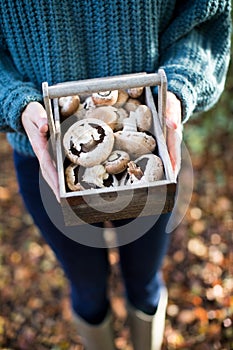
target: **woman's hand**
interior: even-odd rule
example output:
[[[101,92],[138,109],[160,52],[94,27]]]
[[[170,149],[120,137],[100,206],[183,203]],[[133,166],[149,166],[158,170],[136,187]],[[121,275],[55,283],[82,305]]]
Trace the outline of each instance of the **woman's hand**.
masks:
[[[182,132],[183,128],[181,118],[182,111],[181,110],[181,103],[179,99],[172,93],[168,91],[167,94],[166,117],[167,133],[166,138],[167,136],[167,145],[169,154],[171,161],[172,167],[176,177],[180,169],[181,163],[181,154]]]
[[[59,197],[58,184],[58,178],[56,169],[54,163],[51,158],[47,147],[48,143],[47,136],[48,132],[48,128],[47,117],[46,112],[42,105],[38,102],[30,102],[25,109],[22,114],[22,123],[29,139],[33,149],[39,161],[41,171],[44,178],[51,188],[56,196],[57,200],[60,201]]]

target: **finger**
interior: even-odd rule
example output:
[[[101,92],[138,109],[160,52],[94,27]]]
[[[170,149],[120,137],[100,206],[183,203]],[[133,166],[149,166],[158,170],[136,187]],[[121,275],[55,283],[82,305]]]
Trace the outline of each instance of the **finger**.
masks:
[[[171,129],[175,129],[173,130],[177,129],[178,125],[177,123],[176,123],[172,120],[168,118],[165,119],[166,123],[166,126]]]
[[[48,151],[46,150],[45,150],[42,155],[41,159],[40,160],[40,166],[42,174],[42,175],[48,184],[51,188],[55,195],[58,202],[60,202],[59,190],[58,181],[58,177],[56,169]]]
[[[176,130],[172,129],[168,129],[167,134],[167,142],[168,150],[171,161],[172,167],[175,174],[176,175],[178,174],[181,164],[181,153],[182,133],[182,127],[178,127]]]
[[[47,119],[41,118],[38,122],[38,128],[40,132],[40,133],[47,134],[49,130]]]

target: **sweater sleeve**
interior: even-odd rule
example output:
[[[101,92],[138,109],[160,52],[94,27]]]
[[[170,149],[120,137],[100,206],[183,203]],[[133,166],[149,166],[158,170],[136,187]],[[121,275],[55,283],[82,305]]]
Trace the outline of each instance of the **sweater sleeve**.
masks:
[[[231,21],[231,0],[186,0],[188,1],[177,0],[174,16],[168,27],[163,31],[160,44],[160,66],[165,70],[168,81],[168,89],[175,94],[182,101],[183,117],[184,123],[191,114],[207,110],[215,104],[223,91],[230,57]]]
[[[23,110],[29,102],[34,101],[42,101],[42,96],[40,92],[33,83],[26,81],[25,80],[16,69],[7,51],[2,47],[0,47],[1,52],[0,59],[0,131],[9,132],[17,131],[20,132],[24,132],[24,130],[21,121],[21,114]]]

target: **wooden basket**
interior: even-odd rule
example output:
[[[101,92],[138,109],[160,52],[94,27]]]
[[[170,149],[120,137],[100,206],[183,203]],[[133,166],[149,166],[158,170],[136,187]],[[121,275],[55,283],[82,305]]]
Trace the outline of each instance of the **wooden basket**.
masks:
[[[166,103],[167,82],[165,72],[159,69],[158,73],[152,74],[143,73],[92,79],[77,81],[67,82],[49,86],[47,82],[42,83],[45,108],[47,113],[51,140],[57,165],[60,193],[61,204],[64,216],[65,225],[77,225],[87,223],[94,223],[112,220],[131,218],[142,216],[154,215],[171,211],[174,205],[174,201],[176,186],[176,182],[167,149],[165,138],[166,129],[164,118]],[[132,88],[133,87],[145,87],[145,103],[151,109],[153,117],[153,123],[152,130],[157,142],[158,154],[163,161],[165,174],[165,180],[157,181],[147,185],[143,184],[137,185],[126,185],[117,187],[108,187],[81,191],[69,192],[66,190],[64,173],[64,155],[62,143],[62,131],[59,112],[58,99],[60,97],[81,94],[90,94],[94,92],[124,89]],[[150,86],[158,86],[158,112],[155,106]]]

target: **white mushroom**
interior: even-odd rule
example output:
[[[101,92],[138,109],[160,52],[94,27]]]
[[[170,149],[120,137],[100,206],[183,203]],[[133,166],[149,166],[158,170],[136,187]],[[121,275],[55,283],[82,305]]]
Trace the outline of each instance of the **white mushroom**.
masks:
[[[95,165],[99,164],[105,161],[108,157],[112,151],[114,143],[114,137],[112,129],[108,125],[102,121],[94,118],[91,118],[78,121],[71,126],[67,131],[64,136],[63,141],[64,149],[67,156],[73,163],[81,165],[85,167],[91,167]]]
[[[61,97],[59,99],[59,104],[61,117],[67,118],[68,117],[75,113],[78,108],[80,104],[80,99],[78,95],[73,95],[75,96],[71,96]]]
[[[150,135],[149,135],[144,132],[137,132],[136,118],[133,111],[131,112],[129,117],[124,120],[124,127],[122,131],[118,131],[114,133],[115,139],[115,149],[124,150],[135,158],[137,158],[143,155],[148,153],[153,152],[156,146],[156,142],[154,138]]]
[[[108,179],[109,175],[106,171],[106,170],[104,166],[99,164],[89,168],[86,168],[84,172],[82,180],[92,186],[93,185],[99,187],[104,187],[103,181],[107,179]]]
[[[128,162],[130,161],[130,157],[128,153],[124,151],[118,150],[114,150],[110,155],[106,161],[104,163],[106,171],[110,174],[118,174],[124,171],[127,167]]]
[[[95,105],[113,105],[117,102],[118,94],[118,90],[114,90],[112,91],[108,91],[93,93],[92,95],[92,99]]]
[[[83,186],[80,184],[79,179],[79,170],[80,166],[76,164],[72,163],[65,169],[65,173],[66,183],[68,187],[71,191],[79,191],[84,190]]]

